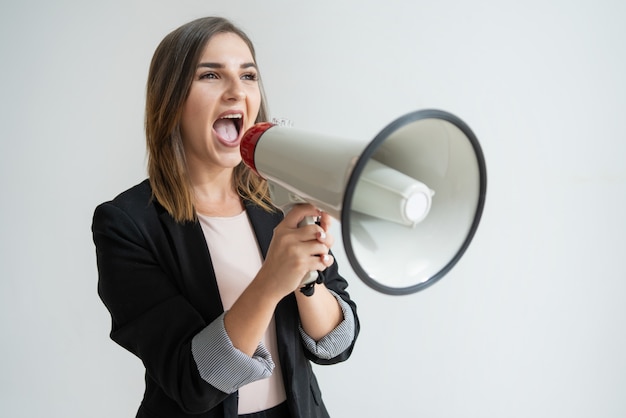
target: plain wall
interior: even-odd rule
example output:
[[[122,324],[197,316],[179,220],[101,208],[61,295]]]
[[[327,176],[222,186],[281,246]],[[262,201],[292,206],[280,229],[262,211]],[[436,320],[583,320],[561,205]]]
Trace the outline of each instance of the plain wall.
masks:
[[[64,0],[2,1],[0,8],[0,200],[0,415],[4,417],[133,417],[143,393],[142,363],[109,340],[110,317],[96,294],[97,275],[90,226],[94,207],[145,178],[143,107],[148,63],[158,42],[170,31],[193,18],[215,14],[230,17],[254,39],[273,116],[289,117],[297,127],[369,142],[387,123],[411,110],[441,108],[462,118],[478,136],[488,164],[488,191],[484,217],[472,244],[457,266],[436,285],[413,295],[394,297],[377,293],[355,278],[339,242],[334,249],[358,306],[363,330],[351,360],[341,365],[316,368],[332,417],[626,417],[626,241],[626,139],[624,122],[626,111],[626,2],[615,0],[433,1],[170,1],[158,0],[92,1]]]

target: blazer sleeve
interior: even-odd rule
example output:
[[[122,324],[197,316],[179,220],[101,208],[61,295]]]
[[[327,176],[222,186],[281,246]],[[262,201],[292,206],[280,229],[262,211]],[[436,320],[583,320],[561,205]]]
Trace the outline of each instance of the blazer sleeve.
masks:
[[[140,227],[125,210],[110,202],[97,207],[94,214],[92,229],[96,252],[99,278],[97,291],[112,316],[111,338],[141,359],[146,369],[147,377],[157,382],[161,389],[187,413],[197,413],[209,410],[221,403],[228,395],[212,386],[202,379],[192,355],[191,345],[193,337],[207,325],[198,311],[193,308],[168,275],[160,261],[158,245],[146,230],[146,226]]]

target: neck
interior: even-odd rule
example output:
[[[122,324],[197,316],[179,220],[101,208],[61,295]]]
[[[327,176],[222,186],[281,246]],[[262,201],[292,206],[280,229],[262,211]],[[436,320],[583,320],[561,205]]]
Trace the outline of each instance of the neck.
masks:
[[[191,179],[194,193],[194,206],[199,213],[209,216],[228,217],[238,215],[243,209],[243,205],[239,196],[233,185],[232,177],[233,173],[233,169],[225,169],[215,173],[207,173],[203,176],[197,176]]]

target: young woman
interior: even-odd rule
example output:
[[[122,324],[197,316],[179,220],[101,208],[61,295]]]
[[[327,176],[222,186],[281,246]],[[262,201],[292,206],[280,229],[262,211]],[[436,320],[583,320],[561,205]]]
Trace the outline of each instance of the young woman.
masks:
[[[252,43],[242,31],[223,18],[209,17],[187,23],[166,36],[153,55],[147,84],[146,129],[148,156],[148,179],[96,208],[92,227],[99,273],[98,293],[112,316],[111,338],[141,359],[146,369],[146,390],[137,417],[328,417],[310,362],[329,365],[349,358],[359,331],[356,307],[346,291],[347,283],[339,274],[330,250],[334,238],[328,233],[330,217],[309,205],[298,205],[285,216],[271,204],[266,183],[242,164],[238,146],[245,130],[257,122],[267,120],[267,111]],[[323,278],[310,297],[299,291],[301,278],[310,270],[319,270]],[[297,228],[304,216],[319,216],[320,223]]]

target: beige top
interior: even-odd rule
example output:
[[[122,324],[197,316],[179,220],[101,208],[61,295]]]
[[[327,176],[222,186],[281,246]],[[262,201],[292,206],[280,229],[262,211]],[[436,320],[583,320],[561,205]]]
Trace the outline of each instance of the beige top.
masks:
[[[229,310],[241,294],[254,278],[260,268],[263,261],[258,244],[246,212],[240,214],[233,217],[210,217],[198,214],[200,222],[209,250],[215,273],[222,303],[225,310]],[[272,375],[268,378],[252,382],[239,388],[239,414],[253,413],[273,407],[283,402],[286,398],[277,349],[276,331],[273,317],[260,343],[268,349],[275,364]]]

